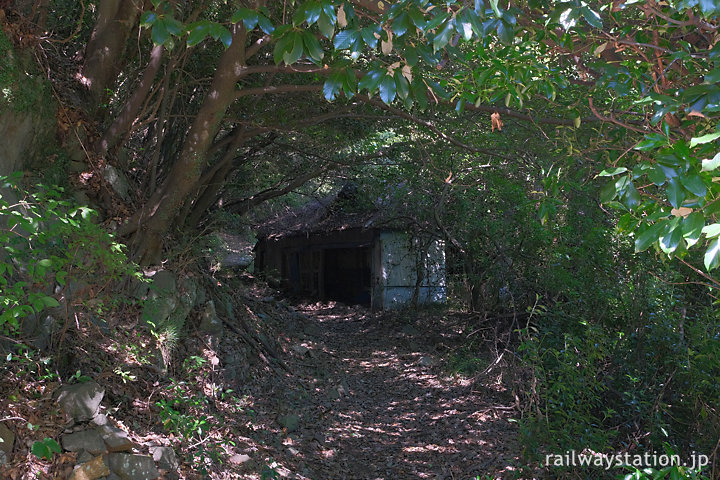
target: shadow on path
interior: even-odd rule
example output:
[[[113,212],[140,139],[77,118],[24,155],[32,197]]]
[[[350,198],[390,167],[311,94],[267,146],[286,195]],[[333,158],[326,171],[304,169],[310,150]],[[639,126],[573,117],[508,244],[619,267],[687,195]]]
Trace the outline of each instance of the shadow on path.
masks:
[[[507,402],[508,395],[449,375],[443,371],[442,360],[432,353],[434,346],[421,331],[397,321],[397,316],[373,314],[361,309],[312,305],[298,309],[307,317],[307,323],[287,338],[292,359],[287,362],[298,375],[301,387],[291,392],[282,392],[283,399],[273,406],[265,405],[264,410],[286,412],[276,425],[280,440],[272,447],[274,458],[282,467],[277,470],[282,476],[323,480],[330,479],[441,479],[512,478],[512,461],[517,457],[516,427],[507,421],[514,414]]]

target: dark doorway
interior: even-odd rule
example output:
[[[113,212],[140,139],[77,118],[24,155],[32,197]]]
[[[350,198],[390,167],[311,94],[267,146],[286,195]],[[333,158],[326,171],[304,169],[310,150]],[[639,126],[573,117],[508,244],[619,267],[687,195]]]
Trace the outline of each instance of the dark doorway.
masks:
[[[325,295],[330,299],[349,304],[357,304],[369,306],[371,299],[371,247],[360,247],[358,248],[333,248],[324,250],[324,277]]]

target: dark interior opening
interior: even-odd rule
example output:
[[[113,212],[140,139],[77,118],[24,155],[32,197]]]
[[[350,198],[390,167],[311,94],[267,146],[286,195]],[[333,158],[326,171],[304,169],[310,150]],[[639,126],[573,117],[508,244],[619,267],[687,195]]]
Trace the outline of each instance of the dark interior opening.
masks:
[[[327,298],[349,304],[357,304],[369,306],[371,299],[371,247],[360,247],[358,248],[341,248],[325,249],[324,254],[324,288]]]

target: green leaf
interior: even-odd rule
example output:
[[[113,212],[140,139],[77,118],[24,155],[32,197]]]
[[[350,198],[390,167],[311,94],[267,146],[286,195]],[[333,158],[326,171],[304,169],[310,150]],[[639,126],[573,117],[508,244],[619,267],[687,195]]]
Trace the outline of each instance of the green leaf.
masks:
[[[412,6],[408,11],[408,15],[413,24],[420,30],[424,30],[427,24],[424,14],[416,7]]]
[[[320,31],[322,35],[329,39],[333,37],[335,29],[335,25],[334,23],[335,19],[328,17],[324,12],[320,16],[317,23]]]
[[[720,223],[715,223],[703,227],[702,229],[702,233],[704,233],[708,239],[711,238],[717,237],[720,233]]]
[[[499,0],[490,0],[490,5],[496,17],[501,17],[501,13],[499,9],[498,4]]]
[[[334,42],[334,46],[337,50],[341,50],[348,49],[360,36],[359,30],[340,30],[335,36]]]
[[[158,18],[156,13],[154,12],[144,12],[140,19],[140,25],[144,27],[148,27],[152,26],[157,19]]]
[[[410,19],[407,14],[403,12],[394,19],[391,26],[393,34],[399,37],[403,36],[412,26]]]
[[[683,219],[682,224],[682,231],[688,247],[690,247],[697,243],[702,233],[705,223],[704,216],[699,212],[693,212]]]
[[[258,23],[259,19],[256,11],[246,8],[239,8],[231,17],[231,23],[237,23],[242,20],[246,29],[248,30],[253,30]]]
[[[219,40],[227,48],[229,48],[232,42],[232,36],[230,32],[227,28],[222,25],[213,22],[210,26],[210,34],[215,40]]]
[[[261,14],[258,14],[258,24],[261,30],[268,35],[272,34],[275,30],[275,28],[271,21],[265,16]]]
[[[389,104],[395,99],[396,95],[396,84],[394,78],[391,76],[387,75],[382,78],[379,84],[379,94],[381,98],[384,103]]]
[[[322,10],[319,1],[311,0],[306,2],[303,7],[305,14],[305,19],[309,25],[314,24],[319,18]]]
[[[497,33],[499,38],[502,43],[508,45],[512,43],[514,39],[514,29],[512,25],[508,25],[504,20],[498,21],[497,29]]]
[[[371,70],[366,73],[360,80],[358,84],[358,89],[360,90],[364,89],[371,93],[376,89],[385,74],[385,70]]]
[[[166,22],[160,17],[153,25],[151,36],[152,41],[156,45],[163,45],[170,39],[170,34],[167,29]]]
[[[647,172],[647,176],[649,181],[658,186],[664,185],[666,178],[662,168],[661,168],[656,165]]]
[[[718,153],[711,159],[702,159],[702,171],[713,171],[720,167],[720,153]]]
[[[714,132],[716,133],[707,134],[700,137],[695,137],[691,139],[689,146],[692,148],[698,145],[703,144],[709,143],[715,140],[720,137],[720,132]]]
[[[658,240],[665,229],[668,221],[664,220],[656,223],[650,226],[641,233],[637,238],[635,242],[635,252],[637,253],[645,250]]]
[[[625,167],[617,167],[612,169],[606,170],[604,170],[597,175],[597,177],[610,176],[616,175],[622,173],[626,172],[629,170]]]
[[[639,143],[634,148],[635,150],[644,151],[651,150],[663,145],[667,143],[667,139],[663,135],[659,134],[652,134],[646,136],[644,140]]]
[[[444,24],[435,35],[433,41],[433,48],[434,52],[441,50],[448,44],[452,36],[453,31],[454,31],[451,20],[450,20]]]
[[[715,238],[708,247],[704,256],[704,264],[707,271],[710,271],[716,268],[720,265],[720,239]]]
[[[425,31],[432,31],[449,18],[449,13],[444,12],[437,15],[427,22],[425,26]]]
[[[283,56],[288,49],[292,48],[294,37],[292,33],[289,33],[279,38],[275,45],[273,54],[275,63],[278,64],[283,60]]]
[[[361,35],[363,40],[371,49],[375,49],[379,41],[379,39],[374,35],[379,34],[381,29],[379,25],[371,25],[373,26],[364,27],[361,31]]]
[[[338,71],[329,76],[325,82],[323,88],[323,93],[325,97],[328,101],[332,101],[336,99],[339,92],[342,87],[343,81],[342,72]]]
[[[404,76],[399,69],[395,71],[394,75],[397,93],[398,97],[404,100],[408,97],[409,93],[409,84],[407,80]]]
[[[349,69],[345,69],[343,76],[343,90],[345,94],[348,99],[352,98],[357,92],[358,88],[358,80],[353,69],[347,68]]]
[[[611,201],[616,197],[617,193],[616,184],[615,180],[611,180],[603,186],[599,193],[600,200],[603,204]]]
[[[303,53],[303,35],[298,32],[293,32],[289,35],[293,37],[292,38],[293,46],[291,50],[287,51],[283,54],[283,60],[286,65],[290,65],[298,61],[301,57]]]
[[[686,197],[685,191],[681,183],[678,179],[678,177],[675,177],[668,180],[667,193],[668,200],[671,205],[675,208],[679,208],[682,204]]]
[[[310,32],[306,30],[302,33],[303,41],[305,46],[305,50],[308,56],[313,60],[320,62],[324,56],[324,52],[318,40],[315,35]]]
[[[190,27],[191,29],[188,36],[187,41],[187,46],[193,46],[198,44],[203,41],[206,37],[209,30],[209,26],[207,22],[198,22],[198,24]]]
[[[583,16],[588,23],[593,27],[598,29],[602,29],[603,25],[602,19],[601,19],[600,15],[588,7],[584,5],[581,9]]]
[[[707,188],[704,182],[700,176],[696,174],[690,174],[686,176],[679,176],[680,181],[685,188],[689,191],[695,195],[699,197],[704,197],[707,192]]]
[[[659,246],[663,252],[669,255],[675,252],[683,238],[683,234],[681,226],[681,217],[675,217],[667,224],[667,228],[663,232],[659,239]]]

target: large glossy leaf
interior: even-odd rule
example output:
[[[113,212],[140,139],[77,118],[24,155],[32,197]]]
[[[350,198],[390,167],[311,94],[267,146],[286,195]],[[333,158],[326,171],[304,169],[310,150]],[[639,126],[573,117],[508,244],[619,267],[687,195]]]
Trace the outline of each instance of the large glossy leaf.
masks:
[[[361,35],[363,40],[370,48],[375,49],[379,41],[379,36],[382,28],[378,25],[371,25],[373,26],[364,27],[361,31]]]
[[[720,239],[715,238],[709,245],[704,256],[704,262],[705,268],[709,271],[713,270],[720,265]]]
[[[370,94],[376,89],[380,82],[386,74],[385,70],[370,70],[361,78],[358,84],[358,90],[367,90]]]
[[[317,38],[309,31],[305,30],[302,34],[304,49],[308,56],[314,61],[319,62],[324,58],[324,52]]]
[[[694,173],[684,176],[679,176],[680,181],[685,188],[690,192],[699,197],[704,197],[707,192],[707,188],[705,183],[699,175]]]
[[[720,165],[720,153],[718,153],[711,159],[702,159],[702,171],[712,171],[717,169]]]
[[[720,132],[714,132],[716,133],[707,134],[700,137],[695,137],[691,139],[690,144],[691,148],[696,146],[702,144],[708,143],[720,138]]]
[[[675,208],[677,208],[681,206],[686,197],[685,191],[677,176],[668,180],[667,190],[666,191],[669,203]]]
[[[622,173],[626,172],[629,170],[625,167],[615,167],[617,168],[608,169],[604,170],[597,175],[598,176],[613,176]]]
[[[303,35],[298,32],[292,32],[288,35],[292,37],[292,48],[284,52],[282,57],[285,64],[289,65],[293,64],[298,61],[301,57],[303,53]]]
[[[189,32],[187,39],[187,46],[193,46],[198,44],[204,40],[208,34],[209,30],[209,22],[203,21],[188,26]]]
[[[640,252],[645,250],[658,240],[667,226],[668,222],[663,220],[651,225],[638,235],[635,242],[635,251]]]
[[[379,88],[379,94],[381,98],[384,103],[389,104],[395,99],[396,95],[396,85],[395,81],[393,77],[389,75],[385,75],[380,82],[378,86]]]
[[[702,228],[702,233],[706,235],[708,239],[709,238],[713,238],[716,237],[720,235],[720,223],[715,223],[706,226]]]
[[[687,243],[688,247],[693,246],[699,239],[701,237],[702,231],[705,225],[705,219],[701,212],[693,212],[682,220],[682,228],[683,236]]]
[[[648,169],[647,176],[649,181],[658,186],[665,184],[666,178],[663,169],[658,166],[655,166],[649,170]]]
[[[336,99],[339,92],[342,87],[343,81],[343,77],[342,72],[335,72],[328,77],[323,86],[323,93],[325,97],[328,101],[332,101]]]
[[[275,31],[275,28],[271,21],[265,16],[261,14],[258,14],[258,25],[263,32],[269,35]]]
[[[409,93],[409,84],[407,79],[403,75],[399,69],[395,71],[394,76],[396,87],[397,94],[399,98],[404,100],[408,97]]]
[[[168,32],[167,25],[163,18],[158,18],[154,23],[152,28],[151,37],[154,44],[159,45],[164,45],[170,38],[170,33]]]
[[[258,22],[258,14],[256,11],[246,8],[240,8],[231,16],[231,22],[236,23],[242,20],[246,29],[250,30],[254,29]]]
[[[510,24],[508,24],[504,19],[499,21],[497,27],[497,32],[498,36],[502,43],[508,45],[512,43],[514,39],[514,27]]]
[[[353,29],[349,30],[345,29],[338,32],[335,36],[334,43],[334,47],[339,50],[344,50],[350,48],[353,43],[360,37],[360,31]]]
[[[683,233],[681,225],[681,217],[675,217],[669,222],[659,238],[659,245],[662,251],[668,255],[674,253],[679,246],[683,238]]]

